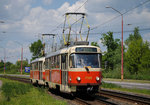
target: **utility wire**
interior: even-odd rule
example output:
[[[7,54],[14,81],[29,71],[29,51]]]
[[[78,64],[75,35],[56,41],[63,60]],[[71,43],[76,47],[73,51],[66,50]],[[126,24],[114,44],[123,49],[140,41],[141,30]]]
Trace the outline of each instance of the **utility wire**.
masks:
[[[146,0],[148,1],[143,2],[131,9],[130,9],[123,13],[124,14],[125,14],[141,6],[149,2],[150,2],[150,0]]]
[[[104,33],[100,32],[95,32],[97,33],[89,33],[93,35],[94,35],[108,33],[106,32],[102,32]],[[150,28],[142,28],[144,29],[139,29],[139,31],[146,31],[150,30]],[[124,33],[134,32],[134,30],[125,30]],[[113,31],[111,32],[116,33],[123,33],[120,31],[113,32]],[[84,33],[84,34],[81,35],[88,35]],[[70,34],[73,35],[77,35],[75,34]]]
[[[78,9],[77,7],[77,11],[76,9],[74,13],[76,12],[88,2],[88,0],[86,0]]]
[[[150,28],[142,28],[144,29],[139,29],[139,31],[146,31],[150,30]],[[126,30],[123,32],[133,32],[135,30]],[[115,33],[121,33],[121,31],[114,31],[116,32],[112,32]],[[89,33],[92,34],[99,34],[101,32],[97,32],[95,33]],[[19,33],[17,32],[7,32],[10,33]],[[83,33],[83,35],[88,35],[85,33]],[[73,35],[77,35],[75,34],[70,34]],[[104,32],[102,33],[106,33],[108,32]],[[60,33],[54,35],[56,35],[56,36]],[[60,37],[59,38],[60,40]],[[47,42],[47,41],[46,40],[46,42]]]
[[[92,30],[96,29],[101,26],[112,21],[113,20],[121,16],[122,15],[117,15],[119,16],[116,16],[107,21],[106,21],[103,23],[92,28],[90,29]],[[139,4],[133,8],[128,10],[127,11],[123,13],[123,15],[126,14],[131,11],[149,2],[150,0],[148,0],[144,2]]]

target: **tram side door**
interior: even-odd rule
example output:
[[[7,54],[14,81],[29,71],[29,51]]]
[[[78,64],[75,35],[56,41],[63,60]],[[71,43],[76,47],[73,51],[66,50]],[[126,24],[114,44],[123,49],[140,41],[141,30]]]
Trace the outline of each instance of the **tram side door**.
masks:
[[[61,54],[61,67],[62,73],[60,74],[62,74],[61,78],[63,86],[64,85],[66,85],[68,80],[68,76],[67,65],[68,59],[67,58],[67,54],[63,54],[62,56]]]
[[[42,80],[42,62],[39,62],[39,79]]]

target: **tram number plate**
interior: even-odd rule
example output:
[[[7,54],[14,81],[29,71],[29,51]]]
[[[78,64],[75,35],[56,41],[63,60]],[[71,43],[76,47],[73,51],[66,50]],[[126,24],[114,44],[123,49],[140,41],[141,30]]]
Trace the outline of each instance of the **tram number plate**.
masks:
[[[90,79],[91,81],[92,77],[90,77],[86,76],[85,79]]]

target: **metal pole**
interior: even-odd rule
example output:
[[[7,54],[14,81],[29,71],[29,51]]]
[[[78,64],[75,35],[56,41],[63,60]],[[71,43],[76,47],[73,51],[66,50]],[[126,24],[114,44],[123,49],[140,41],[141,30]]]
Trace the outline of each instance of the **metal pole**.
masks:
[[[22,74],[22,70],[23,58],[23,47],[22,45],[21,54],[21,76]]]
[[[20,45],[21,45],[21,74],[22,76],[22,71],[23,59],[23,44],[19,43],[21,42],[15,41],[17,43]]]
[[[5,68],[6,56],[6,52],[4,47],[4,75],[5,73]]]
[[[122,17],[122,46],[121,44],[122,48],[122,52],[121,63],[121,80],[123,80],[124,79],[123,74],[123,15],[121,15]]]
[[[124,79],[123,74],[123,14],[119,11],[112,7],[107,6],[106,8],[110,8],[119,13],[122,17],[122,35],[121,48],[121,80],[123,80]]]

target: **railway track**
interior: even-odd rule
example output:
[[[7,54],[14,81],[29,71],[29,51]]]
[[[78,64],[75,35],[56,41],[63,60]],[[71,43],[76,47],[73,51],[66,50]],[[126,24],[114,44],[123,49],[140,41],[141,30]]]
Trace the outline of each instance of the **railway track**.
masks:
[[[84,105],[119,105],[115,103],[104,99],[99,99],[97,98],[92,101],[82,100],[84,99],[78,98],[73,99],[79,103],[79,104]]]
[[[121,100],[123,100],[127,102],[132,102],[133,104],[146,105],[150,105],[150,97],[146,97],[137,95],[130,94],[122,92],[115,91],[103,89],[101,89],[100,93],[96,94],[95,98],[93,100],[89,100],[90,98],[88,99],[87,97],[85,100],[86,95],[83,99],[83,97],[75,97],[74,99],[70,99],[70,101],[73,101],[81,105],[98,105],[96,104],[100,105],[124,105],[126,104],[121,104],[120,101]],[[11,76],[12,77],[8,76],[0,76],[1,77],[9,79],[18,81],[26,83],[30,83],[30,79],[28,78],[13,77]],[[61,97],[64,98],[63,94]],[[114,101],[114,99],[116,100],[118,101]]]
[[[118,98],[119,99],[128,101],[132,102],[136,104],[143,105],[150,105],[150,97],[143,96],[137,95],[133,94],[135,95],[123,92],[114,91],[110,90],[102,89],[98,95],[101,96],[102,95],[106,97],[114,98]]]
[[[1,75],[0,77],[5,78],[12,80],[14,80],[26,83],[30,83],[30,79],[28,78],[23,78],[19,77],[9,76]]]

